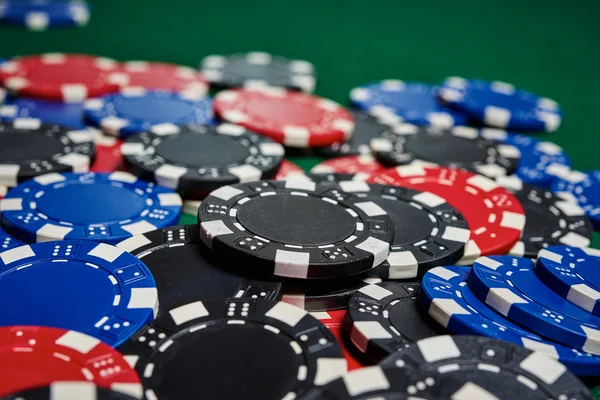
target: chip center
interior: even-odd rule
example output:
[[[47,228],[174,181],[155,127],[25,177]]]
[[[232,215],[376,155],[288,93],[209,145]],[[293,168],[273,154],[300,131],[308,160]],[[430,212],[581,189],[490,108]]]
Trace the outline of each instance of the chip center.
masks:
[[[254,115],[263,120],[267,121],[271,124],[282,124],[286,126],[295,125],[304,125],[317,123],[321,120],[323,112],[313,105],[291,100],[285,101],[279,98],[263,98],[259,99],[254,99],[248,103],[247,108],[248,113]]]
[[[195,114],[195,109],[192,102],[171,95],[162,97],[158,94],[149,94],[141,97],[121,97],[116,101],[114,106],[118,116],[131,120],[138,121],[142,121],[147,124],[156,124],[170,122],[175,122]]]
[[[248,148],[233,138],[223,135],[195,134],[184,134],[165,139],[156,146],[156,153],[164,158],[168,162],[175,165],[182,165],[194,168],[222,168],[232,164],[237,164],[246,159],[250,154]]]
[[[381,206],[392,220],[394,227],[396,227],[392,246],[402,246],[414,244],[429,236],[434,226],[428,215],[430,214],[422,209],[418,209],[412,206],[408,203],[402,200],[395,200],[381,197],[376,200],[377,204]]]
[[[0,146],[0,163],[13,163],[22,164],[28,161],[38,161],[44,159],[50,159],[53,155],[62,153],[64,149],[64,144],[57,138],[36,133],[22,132],[18,132],[13,134],[0,135],[2,142],[2,146]]]
[[[417,134],[407,140],[405,147],[407,151],[415,155],[416,158],[426,161],[430,161],[445,165],[456,163],[464,164],[477,162],[486,163],[488,156],[486,149],[478,146],[478,140],[472,140],[447,134],[440,136],[436,136]]]

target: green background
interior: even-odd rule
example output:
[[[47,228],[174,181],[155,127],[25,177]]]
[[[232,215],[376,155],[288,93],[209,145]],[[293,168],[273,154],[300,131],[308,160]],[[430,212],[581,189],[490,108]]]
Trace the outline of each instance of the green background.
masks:
[[[0,57],[53,51],[90,53],[122,60],[158,60],[196,66],[205,55],[259,50],[310,61],[316,65],[320,79],[317,94],[346,104],[349,89],[360,84],[387,78],[436,83],[451,75],[501,80],[557,100],[564,109],[564,122],[559,131],[543,137],[562,146],[571,157],[575,169],[600,168],[597,126],[600,60],[597,44],[600,33],[600,1],[529,0],[475,1],[423,0],[419,1],[347,0],[343,1],[305,0],[301,2],[228,0],[195,1],[100,0],[91,2],[93,9],[90,24],[83,28],[30,32],[18,27],[0,27]],[[289,157],[305,169],[319,161],[315,158]],[[600,238],[595,234],[593,247],[600,247]],[[185,217],[183,221],[192,222],[193,217]]]

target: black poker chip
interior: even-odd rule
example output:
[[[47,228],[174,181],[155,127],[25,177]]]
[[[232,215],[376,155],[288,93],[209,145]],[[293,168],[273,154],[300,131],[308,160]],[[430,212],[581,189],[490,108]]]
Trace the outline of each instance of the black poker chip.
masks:
[[[357,291],[348,304],[348,309],[343,326],[343,330],[354,346],[360,353],[366,355],[371,361],[378,362],[392,353],[422,339],[446,333],[446,330],[429,317],[425,311],[420,309],[417,303],[420,286],[419,282],[398,282],[388,281],[377,284],[366,286]]]
[[[491,177],[510,175],[516,170],[520,157],[520,153],[516,147],[498,143],[482,138],[475,128],[461,126],[450,128],[428,127],[419,127],[409,124],[396,124],[392,133],[387,132],[376,138],[371,140],[370,146],[377,160],[382,164],[390,167],[409,164],[416,161],[451,167],[464,169]]]
[[[120,392],[97,386],[93,382],[79,381],[68,381],[62,382],[54,382],[50,385],[26,390],[8,395],[0,397],[0,400],[133,400],[137,398]]]
[[[476,336],[452,336],[444,335],[424,339],[391,355],[380,363],[383,368],[394,367],[417,370],[423,373],[440,373],[443,380],[443,385],[438,386],[440,398],[449,399],[571,399],[576,400],[593,399],[592,395],[582,382],[558,361],[541,352],[534,352],[518,345],[486,337]]]
[[[76,172],[87,172],[94,159],[96,151],[92,132],[88,130],[72,130],[59,125],[44,124],[39,119],[26,118],[0,123],[0,185],[11,187],[32,178],[49,173]]]
[[[540,250],[553,245],[563,245],[581,248],[589,247],[594,230],[590,221],[585,215],[585,211],[574,202],[561,198],[549,191],[523,182],[517,176],[498,177],[497,182],[512,192],[520,202],[525,212],[525,225],[521,238],[507,254],[531,258],[536,258]]]
[[[292,399],[299,398],[314,387],[326,384],[346,372],[346,363],[340,346],[329,329],[307,312],[290,304],[262,299],[247,299],[237,298],[190,303],[171,310],[150,323],[131,338],[119,349],[138,371],[147,398],[158,399],[185,399],[197,396],[208,399]]]
[[[274,178],[283,160],[285,151],[282,145],[237,125],[225,123],[216,126],[194,125],[183,126],[167,125],[159,125],[146,132],[128,138],[121,148],[124,158],[124,165],[132,173],[142,179],[156,182],[159,185],[174,189],[186,189],[198,191],[211,191],[223,185]]]
[[[309,62],[302,60],[292,60],[262,52],[250,52],[243,54],[235,54],[227,56],[221,55],[210,55],[204,58],[200,65],[200,69],[205,78],[215,87],[224,88],[247,87],[261,85],[281,87],[309,92],[313,92],[316,86],[317,80],[314,66]]]
[[[159,300],[159,315],[167,312],[172,309],[191,302],[218,298],[241,297],[275,300],[281,299],[283,287],[281,282],[264,278],[248,276],[227,265],[220,265],[210,251],[200,240],[198,225],[183,225],[156,230],[140,235],[134,236],[119,243],[117,247],[127,251],[139,258],[150,270],[156,282]]]
[[[341,278],[361,273],[371,269],[386,259],[394,232],[392,222],[383,209],[375,204],[344,192],[335,187],[304,180],[266,181],[225,186],[212,192],[202,203],[198,213],[201,238],[220,261],[278,276],[297,278]]]

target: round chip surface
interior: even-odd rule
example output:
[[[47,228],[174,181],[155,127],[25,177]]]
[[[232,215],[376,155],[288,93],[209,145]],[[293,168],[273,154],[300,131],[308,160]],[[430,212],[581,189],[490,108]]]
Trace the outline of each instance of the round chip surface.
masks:
[[[72,399],[89,400],[134,400],[135,398],[127,394],[96,386],[95,384],[88,382],[80,381],[68,381],[64,382],[55,382],[50,385],[33,389],[25,390],[17,393],[9,394],[8,396],[0,397],[0,400],[68,400]]]
[[[587,172],[571,171],[552,181],[551,191],[561,197],[574,202],[584,209],[586,215],[590,220],[596,230],[600,229],[600,171],[589,171]]]
[[[30,118],[39,119],[42,123],[60,125],[74,130],[85,129],[86,125],[83,118],[83,107],[82,103],[65,103],[40,99],[24,98],[11,98],[4,105],[0,106],[0,121],[5,122],[17,119]]]
[[[62,1],[50,0],[4,0],[0,5],[0,21],[17,25],[22,25],[33,31],[40,31],[45,30],[50,27],[81,26],[88,24],[90,16],[90,10],[88,5],[85,1],[77,0]]]

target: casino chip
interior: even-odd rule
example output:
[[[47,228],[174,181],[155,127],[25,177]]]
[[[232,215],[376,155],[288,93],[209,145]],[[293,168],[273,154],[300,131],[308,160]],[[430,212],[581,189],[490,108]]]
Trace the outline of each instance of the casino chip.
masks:
[[[318,164],[311,169],[311,173],[318,174],[344,174],[361,175],[366,179],[370,174],[382,171],[387,168],[378,162],[370,155],[355,155],[353,156],[338,157],[326,160]]]
[[[212,104],[210,98],[184,92],[181,93],[161,90],[147,91],[141,88],[127,88],[120,93],[87,100],[84,104],[85,118],[93,125],[99,127],[107,134],[119,137],[126,137],[152,129],[170,129],[175,125],[209,125],[214,122]]]
[[[406,124],[395,125],[392,131],[385,133],[378,138],[371,140],[370,145],[377,161],[387,166],[396,166],[419,162],[464,169],[491,177],[510,175],[516,170],[520,155],[518,149],[513,146],[498,144],[480,137],[477,129],[468,127],[457,127],[449,129],[435,128],[420,128],[414,125]]]
[[[284,159],[281,164],[277,173],[274,178],[276,180],[294,179],[298,177],[302,178],[304,176],[304,172],[302,168],[293,163],[289,161]]]
[[[203,201],[197,200],[184,200],[183,203],[183,213],[186,214],[191,215],[195,218],[197,217],[198,211],[202,202]]]
[[[600,355],[600,318],[593,315],[566,301],[543,283],[534,271],[533,261],[529,259],[509,256],[480,257],[473,265],[473,271],[469,277],[469,284],[474,293],[489,306],[497,312],[523,327],[561,344],[593,354]]]
[[[214,105],[216,113],[226,121],[244,126],[249,129],[290,147],[305,147],[327,146],[337,142],[343,142],[349,140],[354,128],[354,120],[351,114],[340,105],[330,100],[302,93],[292,92],[279,88],[254,88],[222,91],[215,96]]]
[[[566,347],[543,339],[537,335],[522,328],[491,309],[480,300],[472,291],[467,282],[471,267],[462,267],[448,266],[432,268],[422,279],[421,289],[419,300],[431,317],[454,334],[471,335],[481,335],[513,343],[534,351],[539,351],[552,358],[557,359],[568,367],[571,372],[579,376],[597,376],[600,372],[600,357]]]
[[[55,173],[38,176],[12,189],[0,202],[2,224],[8,232],[27,243],[69,239],[80,239],[100,241],[115,244],[129,237],[176,224],[181,213],[182,201],[180,196],[169,189],[139,180],[131,174],[124,172],[106,173],[61,174]]]
[[[110,80],[126,90],[163,90],[186,93],[188,96],[202,98],[208,94],[209,86],[206,80],[199,71],[189,67],[165,63],[141,61],[130,61],[120,64],[118,71],[111,74]]]
[[[394,233],[392,222],[383,209],[374,203],[342,192],[333,187],[300,180],[266,181],[222,187],[212,192],[202,203],[198,216],[201,228],[200,237],[220,261],[243,266],[249,270],[258,270],[278,276],[296,278],[340,278],[365,272],[384,261],[389,252],[389,245]]]
[[[91,127],[86,129],[91,130],[96,147],[96,157],[89,171],[96,172],[112,172],[120,170],[123,158],[121,151],[122,141],[114,137],[106,135],[100,130]]]
[[[346,310],[329,310],[331,311],[311,312],[311,315],[319,320],[324,325],[328,328],[335,337],[342,350],[347,363],[348,371],[350,371],[364,367],[362,363],[353,356],[353,352],[346,345],[347,341],[343,335],[342,330],[342,326]]]
[[[497,182],[509,190],[520,202],[525,212],[525,224],[521,238],[507,254],[517,256],[522,256],[530,258],[536,258],[539,251],[551,245],[560,244],[576,247],[586,247],[590,245],[593,232],[593,227],[581,208],[577,204],[560,198],[549,191],[524,183],[516,176],[497,178]]]
[[[201,244],[199,236],[199,229],[197,225],[183,225],[154,231],[128,238],[116,246],[121,249],[129,252],[139,258],[149,269],[156,281],[159,299],[159,315],[166,313],[170,310],[192,302],[216,298],[242,297],[251,298],[264,298],[272,300],[280,300],[282,292],[282,282],[255,279],[236,273],[234,269],[219,265],[206,248]]]
[[[399,186],[432,193],[444,199],[464,216],[472,233],[465,249],[464,257],[458,262],[469,265],[481,255],[505,254],[515,245],[520,238],[525,224],[525,215],[519,200],[507,190],[488,178],[462,170],[440,167],[423,167],[416,165],[396,167],[374,175],[369,182]]]
[[[60,381],[75,381],[92,383],[100,387],[125,393],[137,398],[142,398],[143,389],[136,372],[119,352],[101,341],[83,333],[50,327],[26,326],[0,327],[0,377],[0,396],[3,396]],[[69,289],[74,286],[69,283]]]
[[[274,178],[286,153],[282,145],[252,132],[239,125],[225,123],[215,126],[194,125],[186,126],[164,125],[158,126],[149,131],[130,137],[121,148],[126,168],[141,179],[153,181],[162,186],[174,189],[185,189],[208,192],[225,185]]]
[[[363,183],[359,181],[341,181],[338,187],[343,191],[356,196],[366,201],[374,203],[385,211],[393,222],[395,234],[390,246],[390,252],[386,260],[368,273],[387,279],[420,279],[427,270],[435,266],[455,263],[463,257],[465,246],[470,236],[469,226],[461,213],[443,198],[433,193],[395,186]]]
[[[7,250],[23,245],[24,243],[8,234],[0,225],[0,253]]]
[[[205,399],[299,399],[312,387],[324,385],[346,372],[346,364],[340,347],[332,333],[316,319],[303,310],[286,303],[260,299],[246,299],[238,298],[190,303],[171,310],[150,323],[127,342],[120,349],[127,359],[132,361],[142,380],[146,397],[156,399],[182,399],[201,392]]]
[[[532,93],[517,89],[512,84],[496,81],[469,80],[459,77],[450,77],[445,80],[440,88],[439,97],[453,107],[463,112],[472,118],[488,126],[525,131],[543,131],[552,132],[558,129],[561,123],[562,111],[557,103],[550,99],[540,97]]]
[[[570,246],[551,246],[539,252],[537,263],[534,268],[539,279],[556,293],[567,300],[594,315],[600,316],[600,250],[588,248],[578,248]]]
[[[484,128],[480,130],[480,135],[485,138],[516,147],[520,153],[520,158],[515,173],[523,182],[542,187],[548,187],[555,178],[560,175],[556,171],[569,170],[571,165],[571,161],[560,146],[548,141],[540,141],[529,136],[509,133],[498,129]]]
[[[386,80],[369,84],[352,89],[350,93],[350,99],[353,105],[376,116],[392,121],[405,122],[421,126],[435,126],[443,128],[447,128],[458,125],[467,125],[467,119],[464,114],[449,108],[437,101],[436,96],[437,89],[427,84],[415,82],[406,82],[399,80]]]
[[[60,125],[72,129],[85,129],[86,125],[83,119],[83,107],[82,103],[66,103],[27,98],[10,98],[5,105],[0,106],[0,122],[12,121],[18,118],[32,118],[41,120],[43,123]]]
[[[2,144],[2,151],[0,151],[0,185],[12,187],[20,183],[43,174],[65,172],[87,172],[95,153],[95,147],[91,133],[86,130],[72,130],[56,125],[42,124],[38,119],[17,119],[11,122],[0,123],[0,140]]]
[[[564,365],[540,352],[534,352],[510,343],[490,338],[478,336],[449,336],[445,335],[424,339],[391,355],[380,364],[381,368],[397,367],[419,371],[423,373],[437,373],[441,382],[436,393],[441,399],[535,399],[544,400],[548,399],[591,400],[593,396],[581,381],[566,369]]]
[[[284,281],[284,293],[282,301],[291,304],[308,311],[313,312],[337,310],[346,308],[350,299],[356,291],[367,285],[380,283],[381,279],[360,275],[341,279],[311,280],[296,280],[289,278]]]
[[[600,171],[591,171],[587,172],[571,171],[554,180],[551,186],[551,190],[559,196],[572,201],[584,209],[586,215],[590,220],[596,230],[600,230]]]
[[[386,122],[385,118],[377,118],[365,112],[357,110],[349,110],[355,120],[355,125],[350,139],[345,142],[337,142],[325,147],[316,147],[313,149],[316,155],[330,158],[333,157],[357,155],[369,155],[371,151],[369,145],[371,139],[378,137],[392,128]]]
[[[314,91],[317,81],[313,64],[303,60],[291,60],[262,52],[250,52],[243,54],[235,54],[227,56],[219,55],[210,55],[204,58],[200,65],[201,73],[216,87],[225,88],[267,86],[282,87],[310,92]]]
[[[61,26],[82,26],[88,23],[90,16],[90,9],[88,5],[85,1],[79,0],[55,1],[57,0],[3,0],[0,4],[0,22],[26,26],[30,30],[38,31],[45,30],[50,27]]]
[[[100,96],[117,91],[119,86],[109,81],[110,73],[116,70],[118,63],[111,59],[79,54],[48,53],[46,54],[18,57],[12,59],[0,65],[0,83],[19,96],[40,98],[71,103],[81,102],[88,98]]]
[[[4,310],[0,316],[0,326],[21,325],[51,326],[78,331],[94,337],[114,347],[119,345],[154,317],[158,308],[157,289],[153,276],[146,266],[135,257],[111,245],[89,241],[65,241],[40,243],[18,247],[0,253],[0,306]]]
[[[50,385],[33,389],[25,390],[0,398],[0,400],[93,400],[133,400],[136,398],[126,394],[97,386],[93,383],[81,381],[67,381],[63,382],[55,382]]]
[[[419,282],[405,283],[388,281],[379,284],[366,286],[356,292],[349,303],[343,329],[356,349],[373,361],[378,362],[390,354],[400,350],[417,340],[445,333],[442,328],[419,309],[417,305],[417,299],[419,288]]]

